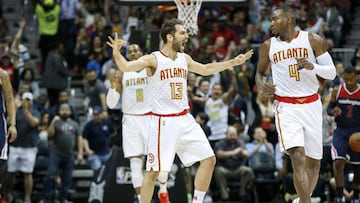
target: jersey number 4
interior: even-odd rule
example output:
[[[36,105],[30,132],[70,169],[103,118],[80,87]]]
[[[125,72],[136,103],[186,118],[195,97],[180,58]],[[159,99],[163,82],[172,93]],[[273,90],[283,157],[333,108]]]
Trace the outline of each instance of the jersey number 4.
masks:
[[[299,81],[300,79],[300,75],[298,69],[298,67],[299,69],[298,64],[293,64],[288,66],[289,70],[290,77],[295,77],[296,81]]]

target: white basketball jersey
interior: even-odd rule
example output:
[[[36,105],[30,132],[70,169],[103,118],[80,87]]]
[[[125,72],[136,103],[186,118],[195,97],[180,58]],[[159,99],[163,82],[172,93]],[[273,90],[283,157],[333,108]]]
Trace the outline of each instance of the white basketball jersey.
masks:
[[[224,103],[224,101],[220,98],[216,100],[214,100],[210,98],[206,101],[205,108],[205,113],[209,116],[209,120],[207,124],[209,126],[211,130],[211,135],[207,138],[210,140],[217,140],[224,139],[225,137],[228,126],[228,105]]]
[[[149,77],[149,83],[151,87],[150,94],[152,102],[151,106],[153,113],[160,114],[174,114],[182,112],[186,109],[189,109],[187,93],[187,76],[188,70],[186,58],[184,53],[177,53],[177,58],[173,60],[165,55],[159,51],[151,53],[156,57],[157,61],[157,67],[155,72],[153,76]]]
[[[139,114],[139,115],[151,112],[151,107],[149,102],[148,89],[148,79],[147,74],[145,69],[139,72],[124,72],[122,80],[122,107],[123,113],[128,114]]]
[[[280,37],[272,37],[270,43],[269,58],[271,62],[271,68],[272,72],[273,84],[276,85],[276,90],[275,94],[279,96],[296,97],[300,97],[312,95],[318,92],[319,84],[316,74],[312,70],[308,70],[304,69],[298,70],[296,58],[307,58],[308,61],[312,63],[316,63],[316,59],[310,44],[308,37],[308,32],[303,31],[299,31],[298,36],[289,43],[280,39]]]

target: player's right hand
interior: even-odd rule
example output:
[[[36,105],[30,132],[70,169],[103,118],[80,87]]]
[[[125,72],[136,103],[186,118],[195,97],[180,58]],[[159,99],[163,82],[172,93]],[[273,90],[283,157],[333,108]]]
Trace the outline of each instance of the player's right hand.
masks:
[[[248,51],[244,54],[240,54],[236,57],[234,58],[236,65],[240,65],[244,63],[245,61],[246,63],[246,60],[250,59],[254,53],[254,50],[252,49]]]
[[[114,34],[114,38],[113,38],[110,36],[108,36],[109,41],[106,42],[109,46],[113,48],[113,50],[119,50],[126,44],[128,43],[126,41],[121,39],[118,37],[118,33],[116,31]]]
[[[261,90],[264,96],[269,97],[270,97],[274,96],[276,88],[276,84],[275,86],[272,82],[269,81],[267,81],[263,83],[262,87],[260,87]]]

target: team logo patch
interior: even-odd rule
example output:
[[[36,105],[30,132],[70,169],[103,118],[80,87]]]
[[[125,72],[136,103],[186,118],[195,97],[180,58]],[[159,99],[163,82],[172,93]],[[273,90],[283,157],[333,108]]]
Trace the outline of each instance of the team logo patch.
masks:
[[[147,158],[149,163],[154,163],[154,155],[151,153],[149,153]]]

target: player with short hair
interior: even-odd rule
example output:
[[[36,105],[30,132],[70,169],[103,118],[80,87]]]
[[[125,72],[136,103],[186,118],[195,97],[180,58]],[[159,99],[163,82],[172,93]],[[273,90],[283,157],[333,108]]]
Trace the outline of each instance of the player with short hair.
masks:
[[[322,136],[322,107],[321,100],[318,95],[319,83],[318,77],[331,80],[335,78],[336,74],[335,68],[330,55],[327,51],[324,40],[319,35],[300,30],[295,30],[296,22],[296,16],[294,10],[287,6],[282,6],[277,8],[272,12],[271,19],[271,31],[275,36],[264,42],[261,46],[256,76],[256,82],[260,90],[267,96],[275,96],[274,107],[275,115],[275,121],[279,138],[281,149],[290,155],[292,166],[294,173],[294,185],[299,196],[294,202],[310,203],[312,193],[318,181],[320,166],[320,162],[323,153]],[[271,68],[272,77],[272,81],[267,81],[266,78],[269,67]]]

